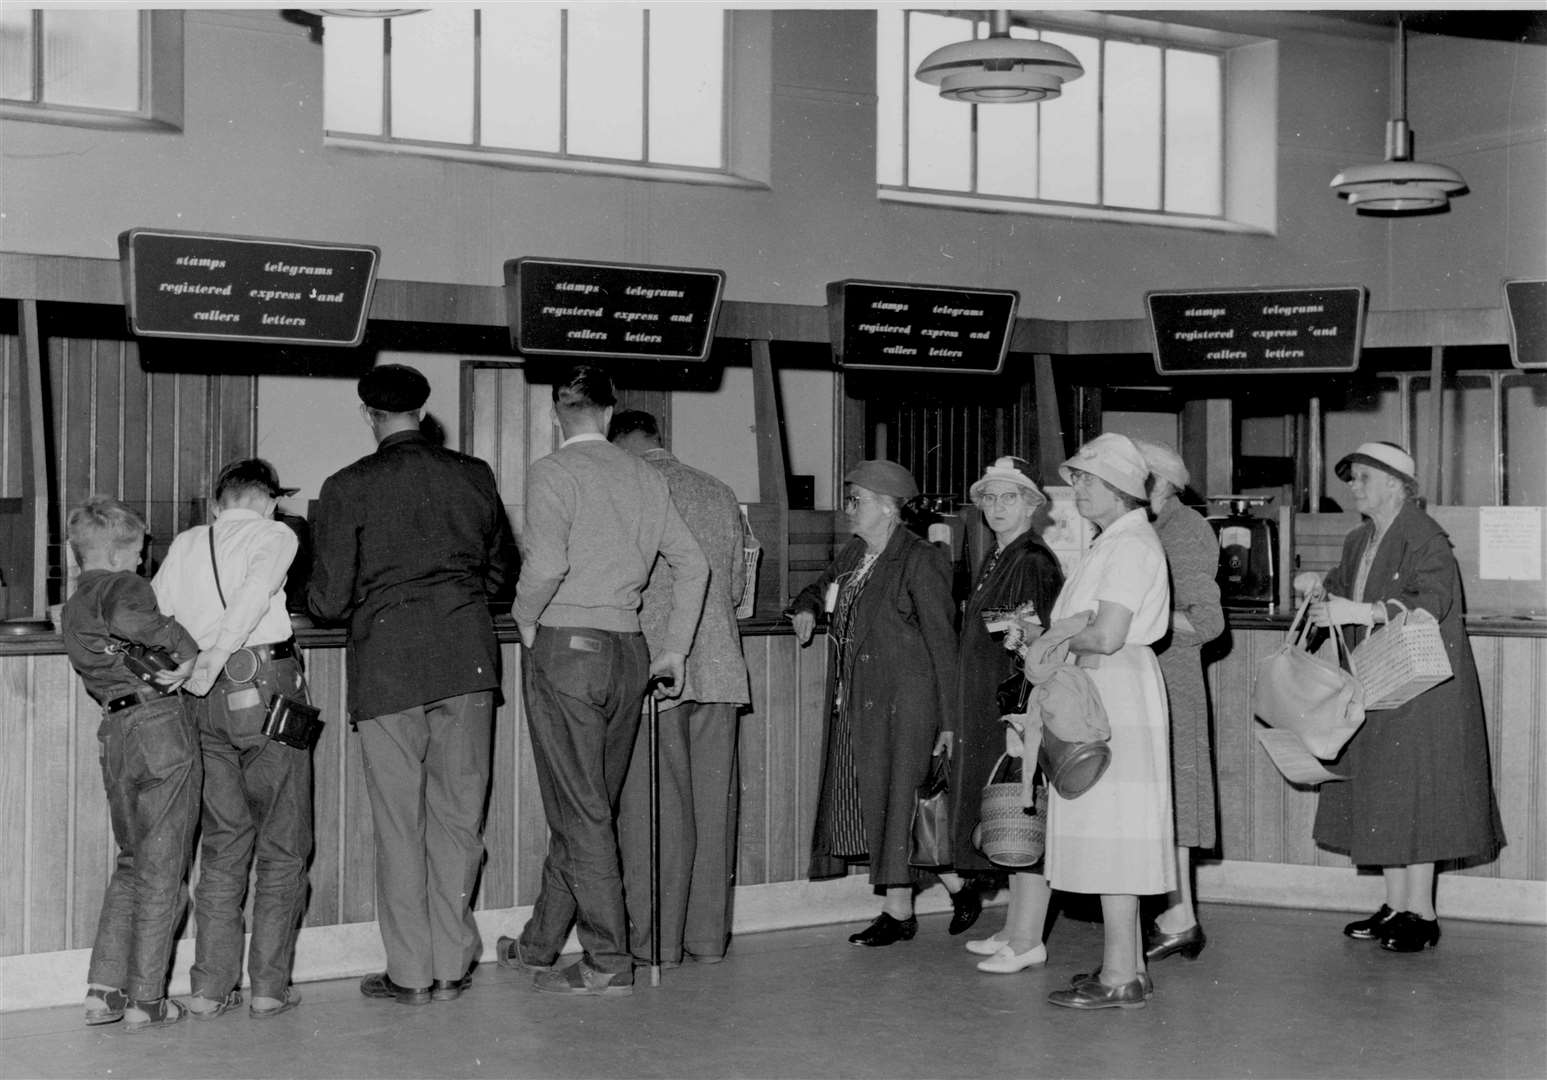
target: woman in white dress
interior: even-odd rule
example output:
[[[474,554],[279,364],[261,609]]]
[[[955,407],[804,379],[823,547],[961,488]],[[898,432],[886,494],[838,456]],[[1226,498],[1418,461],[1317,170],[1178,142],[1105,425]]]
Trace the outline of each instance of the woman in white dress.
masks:
[[[1091,440],[1059,468],[1061,476],[1075,489],[1077,511],[1100,529],[1099,534],[1066,583],[1052,611],[1052,622],[1089,612],[1090,623],[1071,640],[1069,652],[1090,675],[1111,724],[1111,764],[1102,779],[1074,800],[1050,791],[1045,875],[1054,890],[1099,894],[1105,928],[1101,968],[1075,977],[1070,988],[1051,993],[1051,1004],[1082,1009],[1143,1007],[1153,990],[1145,965],[1139,918],[1139,895],[1167,893],[1176,886],[1166,690],[1151,644],[1165,636],[1171,615],[1166,556],[1145,511],[1148,470],[1138,448],[1125,436],[1108,433]]]

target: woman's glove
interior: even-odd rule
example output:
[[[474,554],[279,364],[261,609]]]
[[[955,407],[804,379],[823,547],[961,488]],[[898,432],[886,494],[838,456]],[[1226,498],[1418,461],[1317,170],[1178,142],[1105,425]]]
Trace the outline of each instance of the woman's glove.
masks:
[[[1311,596],[1314,600],[1322,594],[1322,575],[1313,571],[1302,571],[1293,578],[1293,589],[1297,594]]]
[[[1022,725],[1010,717],[1005,717],[1005,752],[1009,757],[1019,758],[1023,756],[1024,750],[1024,745],[1022,737]]]
[[[1372,605],[1329,594],[1325,600],[1312,602],[1308,612],[1308,620],[1311,626],[1320,627],[1355,624],[1368,627],[1374,624]]]

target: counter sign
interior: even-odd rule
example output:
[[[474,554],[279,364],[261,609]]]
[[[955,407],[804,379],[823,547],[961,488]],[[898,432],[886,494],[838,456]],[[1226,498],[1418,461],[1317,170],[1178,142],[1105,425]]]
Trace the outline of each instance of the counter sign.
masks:
[[[119,234],[120,266],[130,331],[139,336],[297,344],[358,346],[363,338],[380,255],[379,248],[138,228]]]
[[[724,271],[610,264],[520,257],[503,264],[513,349],[523,354],[584,357],[641,358],[681,361],[704,361],[710,352],[725,280]]]
[[[924,372],[997,374],[1002,368],[1014,327],[1019,294],[1006,290],[968,290],[945,287],[848,280],[827,285],[831,343],[841,367]]]
[[[1200,292],[1151,291],[1145,295],[1155,346],[1155,365],[1160,374],[1201,374],[1351,372],[1357,370],[1362,343],[1367,292],[1363,286],[1330,286],[1306,288]]]

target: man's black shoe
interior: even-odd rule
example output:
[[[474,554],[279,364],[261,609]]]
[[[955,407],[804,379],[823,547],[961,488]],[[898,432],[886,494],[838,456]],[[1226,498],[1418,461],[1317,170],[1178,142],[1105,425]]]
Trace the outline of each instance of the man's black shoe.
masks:
[[[392,981],[386,972],[365,976],[359,984],[361,993],[367,997],[383,999],[395,999],[399,1004],[414,1005],[421,1005],[430,1003],[432,999],[431,987],[410,988],[401,986]]]

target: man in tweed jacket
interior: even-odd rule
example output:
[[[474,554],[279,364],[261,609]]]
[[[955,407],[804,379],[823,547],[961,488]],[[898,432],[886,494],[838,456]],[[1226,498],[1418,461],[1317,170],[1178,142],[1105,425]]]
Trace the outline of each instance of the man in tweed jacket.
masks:
[[[715,962],[723,958],[730,936],[729,903],[733,877],[738,813],[737,720],[739,709],[751,701],[735,610],[745,582],[743,520],[735,494],[723,481],[683,463],[664,448],[654,416],[633,410],[616,413],[609,429],[609,439],[659,470],[667,480],[671,498],[708,559],[710,577],[702,615],[687,659],[685,686],[680,699],[663,702],[659,728],[661,961]],[[618,827],[633,953],[637,961],[649,962],[651,933],[649,863],[648,739],[638,739],[623,790]],[[661,648],[671,603],[673,572],[658,558],[642,599],[641,626],[652,655]]]

